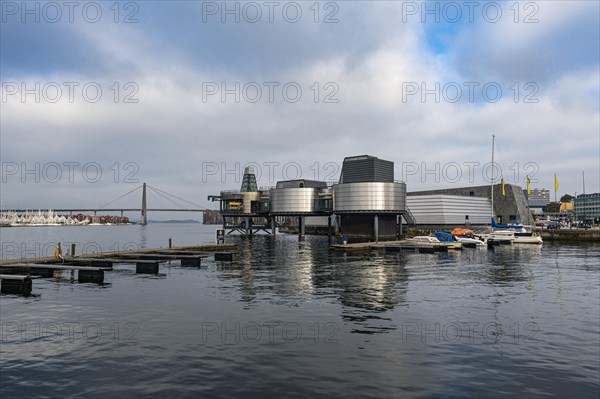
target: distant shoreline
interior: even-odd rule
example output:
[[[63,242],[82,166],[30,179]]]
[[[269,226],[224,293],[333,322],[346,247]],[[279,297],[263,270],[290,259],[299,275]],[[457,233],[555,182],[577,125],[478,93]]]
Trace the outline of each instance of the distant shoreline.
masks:
[[[101,223],[79,224],[28,224],[6,225],[0,225],[0,228],[7,228],[12,227],[16,228],[21,227],[75,227],[98,226],[122,226],[139,225],[140,223],[138,220],[137,222],[121,223]],[[169,220],[165,221],[148,221],[148,224],[202,224],[202,222],[193,220]]]

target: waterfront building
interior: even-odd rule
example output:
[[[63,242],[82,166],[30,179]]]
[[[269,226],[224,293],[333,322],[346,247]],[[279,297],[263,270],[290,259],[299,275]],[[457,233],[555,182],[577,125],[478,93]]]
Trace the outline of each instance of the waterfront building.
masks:
[[[491,186],[476,186],[472,187],[451,188],[413,192],[407,194],[408,208],[412,214],[423,213],[418,207],[426,203],[430,213],[436,211],[437,218],[428,217],[427,223],[419,223],[417,218],[417,224],[438,224],[442,225],[456,223],[465,224],[467,217],[470,224],[489,224],[491,216]],[[525,196],[521,187],[505,183],[504,194],[502,190],[502,184],[494,185],[494,213],[499,223],[516,223],[531,224],[533,220]],[[429,201],[415,199],[420,196],[426,196],[430,197]],[[487,206],[488,211],[487,217],[484,221],[483,215]],[[444,196],[459,197],[458,199],[445,198]],[[434,205],[431,201],[436,201]]]
[[[489,198],[439,194],[423,195],[412,195],[416,193],[409,193],[407,197],[407,206],[414,218],[417,225],[445,226],[468,225],[483,225],[490,224],[491,208],[491,202]]]
[[[582,194],[578,195],[574,201],[574,206],[575,218],[580,221],[588,221],[594,223],[600,222],[600,193],[593,193],[591,194]]]
[[[528,203],[531,213],[534,215],[540,216],[544,214],[547,204],[545,201],[541,200],[529,200]]]
[[[544,205],[547,205],[550,201],[550,192],[549,190],[544,188],[539,189],[537,188],[533,188],[535,189],[531,189],[531,194],[527,194],[527,198],[530,203],[530,207],[533,201],[543,201]]]

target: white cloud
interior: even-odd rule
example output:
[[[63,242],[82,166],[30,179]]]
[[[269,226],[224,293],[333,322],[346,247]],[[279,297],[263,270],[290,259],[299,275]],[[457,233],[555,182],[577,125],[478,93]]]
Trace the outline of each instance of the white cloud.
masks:
[[[113,94],[109,88],[113,81],[134,81],[139,87],[138,104],[115,103],[107,97],[94,105],[83,101],[35,104],[31,102],[21,103],[16,97],[2,105],[2,161],[34,162],[97,161],[105,167],[134,161],[140,168],[136,178],[186,198],[205,201],[206,195],[239,186],[230,174],[223,183],[219,175],[202,180],[202,164],[210,161],[234,170],[235,164],[277,162],[275,181],[283,178],[282,169],[286,162],[298,162],[307,178],[327,175],[326,162],[341,164],[344,156],[367,153],[396,161],[396,177],[400,180],[403,161],[432,167],[437,163],[489,162],[491,133],[497,134],[498,159],[506,170],[517,163],[521,181],[528,161],[539,165],[540,186],[551,187],[553,172],[559,173],[562,193],[579,191],[581,169],[585,169],[589,190],[600,191],[593,183],[598,181],[599,120],[597,64],[558,74],[541,84],[537,104],[515,103],[507,86],[499,103],[461,101],[455,104],[415,96],[406,101],[401,93],[406,82],[443,83],[464,78],[462,64],[431,53],[426,44],[425,29],[420,23],[398,24],[397,6],[379,2],[367,10],[372,19],[345,12],[360,25],[375,29],[369,50],[357,52],[352,39],[335,42],[342,46],[325,55],[321,52],[273,74],[281,83],[296,82],[303,88],[303,99],[296,104],[283,101],[280,90],[273,104],[266,100],[266,90],[258,103],[220,101],[219,94],[203,101],[202,82],[248,83],[258,78],[253,70],[243,74],[230,69],[224,72],[176,57],[177,49],[160,52],[137,27],[112,27],[107,31],[87,30],[82,34],[91,47],[116,67],[100,77],[88,77],[83,70],[80,80],[97,79],[108,96]],[[535,47],[544,36],[567,30],[581,11],[578,6],[563,13],[549,6],[543,15],[550,22],[538,25],[539,32],[522,28],[518,34],[503,25],[480,27],[476,37],[460,38],[456,44],[457,56],[469,49],[475,54],[469,58],[473,68],[481,72],[491,63],[497,45],[511,53],[535,54]],[[54,207],[58,204],[95,203],[100,195],[108,201],[133,187],[105,180],[98,184],[68,184],[44,186],[44,203]],[[39,204],[40,196],[33,196],[41,186],[11,183],[2,188],[3,203]],[[74,78],[67,74],[11,76],[14,81],[68,81]],[[324,104],[325,84],[333,81],[339,88],[338,103]],[[434,181],[409,178],[409,190],[434,188]],[[527,66],[526,58],[510,58],[515,68]],[[319,82],[319,102],[313,102],[312,83]],[[261,185],[270,185],[265,166]],[[483,184],[480,166],[475,184]],[[456,184],[469,185],[467,176]],[[514,67],[502,64],[500,72]]]

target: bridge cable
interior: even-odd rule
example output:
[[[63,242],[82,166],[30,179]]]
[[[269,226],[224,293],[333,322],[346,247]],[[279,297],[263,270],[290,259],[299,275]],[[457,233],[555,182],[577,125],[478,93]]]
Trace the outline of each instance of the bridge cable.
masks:
[[[163,207],[163,206],[160,202],[160,201],[157,197],[153,191],[149,190],[148,191],[148,192],[156,202],[159,206],[159,207]]]
[[[171,197],[173,197],[179,200],[190,204],[196,206],[194,207],[204,208],[203,206],[193,202],[189,201],[177,196],[164,191],[157,188],[152,187],[152,189],[162,193]]]
[[[105,204],[98,208],[99,210],[106,207],[111,204],[124,197],[142,188],[142,185],[139,186],[117,198]]]
[[[179,208],[186,209],[182,205],[176,202],[165,195],[153,189],[152,189],[151,193],[155,193],[173,204],[177,207]]]

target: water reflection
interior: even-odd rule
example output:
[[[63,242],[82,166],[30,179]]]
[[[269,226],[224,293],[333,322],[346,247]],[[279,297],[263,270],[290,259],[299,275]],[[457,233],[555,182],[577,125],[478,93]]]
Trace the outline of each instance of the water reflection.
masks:
[[[387,319],[381,314],[405,302],[408,283],[408,272],[405,268],[406,260],[402,255],[391,257],[381,253],[344,254],[329,252],[327,239],[323,237],[308,237],[304,240],[299,240],[293,236],[256,236],[249,238],[239,238],[237,242],[239,246],[239,257],[232,263],[217,262],[218,278],[224,281],[237,281],[241,301],[251,303],[270,299],[273,303],[294,306],[311,301],[318,297],[330,297],[342,304],[341,319],[356,324],[355,332],[366,332],[371,333],[386,330],[390,327],[381,327],[381,320]],[[223,289],[232,288],[228,283]]]
[[[406,259],[402,257],[392,258],[377,254],[352,257],[342,256],[341,270],[336,276],[339,299],[343,305],[341,317],[345,321],[351,322],[356,326],[350,331],[354,333],[369,334],[388,332],[397,328],[392,321],[391,316],[386,316],[386,312],[406,302],[406,294],[408,287],[408,280],[409,274],[405,267]]]
[[[146,225],[140,225],[140,229],[139,231],[140,235],[139,242],[139,248],[147,248],[148,236],[148,226]]]
[[[91,284],[72,284],[64,280],[36,279],[34,289],[41,297],[2,296],[0,303],[4,332],[0,397],[44,397],[54,388],[60,397],[140,396],[162,398],[176,392],[178,397],[221,396],[258,397],[265,392],[277,392],[278,396],[311,397],[352,396],[371,397],[417,396],[422,397],[490,397],[502,392],[512,396],[566,396],[575,391],[582,397],[598,397],[599,247],[581,248],[565,246],[516,247],[430,254],[382,252],[341,254],[329,251],[326,238],[309,237],[304,241],[284,235],[236,239],[240,252],[233,262],[214,262],[211,256],[200,268],[181,268],[177,262],[160,265],[165,277],[136,275],[133,266],[121,265],[105,276],[111,289]],[[75,336],[53,334],[56,325],[77,327]],[[127,326],[135,326],[135,342],[128,341],[131,331]],[[302,337],[294,338],[294,326],[302,327]],[[272,336],[265,325],[278,322]],[[28,329],[24,340],[18,330],[23,324]],[[39,330],[49,338],[34,338]],[[156,234],[149,230],[150,246]],[[264,335],[255,334],[259,325]]]
[[[532,270],[542,259],[542,247],[532,245],[518,245],[485,249],[454,251],[433,254],[372,252],[368,253],[340,253],[328,251],[328,240],[323,237],[309,237],[300,241],[296,236],[260,236],[237,238],[239,257],[232,263],[217,263],[218,279],[232,283],[222,286],[223,290],[236,289],[240,294],[239,300],[252,306],[266,300],[276,304],[296,306],[321,298],[332,298],[341,304],[340,319],[352,325],[351,332],[371,334],[379,332],[388,332],[397,328],[388,312],[407,304],[407,296],[411,279],[418,284],[423,280],[440,280],[452,290],[454,285],[466,289],[474,284],[483,284],[493,288],[496,308],[508,291],[497,291],[502,287],[509,289],[516,284],[537,295],[536,278]]]

